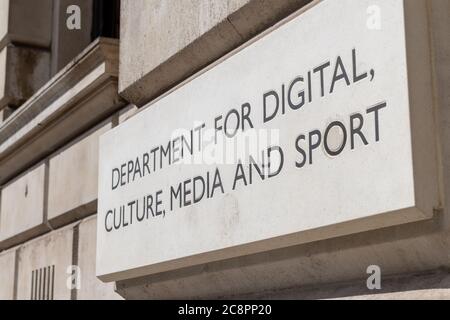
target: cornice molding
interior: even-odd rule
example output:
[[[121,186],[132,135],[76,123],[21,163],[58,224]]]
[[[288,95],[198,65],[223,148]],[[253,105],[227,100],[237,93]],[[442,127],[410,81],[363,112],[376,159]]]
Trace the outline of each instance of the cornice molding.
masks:
[[[3,184],[23,171],[28,167],[40,161],[85,130],[106,118],[121,107],[125,105],[125,101],[119,97],[117,87],[118,79],[119,45],[118,40],[105,38],[100,38],[96,40],[37,92],[5,121],[0,126],[0,184]]]

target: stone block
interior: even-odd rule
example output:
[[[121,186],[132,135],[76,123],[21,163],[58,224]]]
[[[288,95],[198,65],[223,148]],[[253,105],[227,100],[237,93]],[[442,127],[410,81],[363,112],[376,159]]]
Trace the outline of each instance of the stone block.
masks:
[[[0,253],[0,296],[0,300],[12,300],[14,297],[14,290],[15,270],[16,250],[11,250],[11,251]]]
[[[98,144],[99,136],[111,128],[111,121],[109,120],[92,129],[59,151],[50,158],[49,167],[49,187],[48,210],[48,219],[50,224],[54,227],[58,227],[80,218],[96,212],[97,200],[98,155]]]
[[[140,106],[153,99],[171,87],[245,42],[255,35],[306,4],[309,0],[279,0],[275,1],[243,0],[212,1],[208,0],[171,1],[157,0],[123,0],[121,11],[121,45],[119,87],[119,92],[130,102]]]
[[[17,287],[18,287],[17,298],[20,300],[67,300],[71,299],[71,287],[66,284],[70,283],[70,268],[72,264],[73,232],[73,226],[50,233],[42,237],[27,243],[22,246],[19,253],[18,282]]]
[[[0,99],[1,99],[5,96],[6,82],[7,62],[7,48],[5,48],[0,51]]]
[[[96,228],[96,217],[89,217],[79,225],[78,263],[81,273],[81,285],[80,290],[77,291],[77,300],[109,300],[122,299],[114,290],[114,283],[104,283],[96,277]]]
[[[45,217],[44,213],[45,201],[44,202],[46,167],[44,163],[37,166],[3,187],[1,197],[0,226],[0,248],[6,248],[14,245],[45,232],[48,228],[45,224]]]
[[[22,104],[48,81],[50,74],[50,52],[43,50],[11,45],[7,45],[0,53],[0,109],[7,105],[18,106]]]

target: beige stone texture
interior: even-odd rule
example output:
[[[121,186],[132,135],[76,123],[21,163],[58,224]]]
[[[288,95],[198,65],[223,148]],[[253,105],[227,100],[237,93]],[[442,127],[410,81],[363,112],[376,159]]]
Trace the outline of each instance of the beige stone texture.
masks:
[[[78,262],[81,272],[81,287],[77,294],[77,300],[111,300],[122,299],[114,290],[114,283],[104,283],[97,278],[95,274],[96,260],[96,217],[90,217],[83,221],[79,226]]]
[[[99,136],[107,131],[111,128],[111,121],[109,120],[92,129],[56,153],[50,158],[49,169],[48,221],[54,228],[83,217],[87,215],[95,213],[97,201],[98,159],[98,144]]]
[[[73,232],[73,227],[70,226],[24,244],[20,249],[19,258],[17,293],[18,300],[28,300],[33,297],[38,300],[48,300],[53,298],[55,300],[71,300],[71,287],[67,285],[71,283],[69,278],[72,264]],[[33,285],[33,273],[37,271],[38,276]],[[47,271],[45,276],[41,270],[50,270],[50,278]]]
[[[121,6],[121,28],[119,92],[130,102],[140,106],[156,97],[169,88],[243,43],[261,31],[303,6],[310,1],[304,0],[283,0],[271,1],[249,0],[229,0],[223,1],[201,0],[171,1],[157,0],[123,0]]]
[[[26,240],[43,232],[48,228],[45,225],[44,206],[45,208],[44,199],[46,165],[43,163],[32,169],[3,187],[1,197],[0,228],[0,247],[7,247],[17,244],[22,240]]]
[[[16,252],[14,249],[9,251],[0,253],[0,300],[12,300],[14,297],[15,266]]]

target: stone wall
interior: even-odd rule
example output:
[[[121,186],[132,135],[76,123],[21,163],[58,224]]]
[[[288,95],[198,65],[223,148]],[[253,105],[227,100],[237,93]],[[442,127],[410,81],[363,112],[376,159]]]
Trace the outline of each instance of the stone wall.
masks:
[[[55,77],[29,99],[0,126],[0,136],[3,142],[0,148],[0,162],[7,161],[14,166],[1,165],[4,175],[0,195],[0,266],[1,271],[0,299],[62,300],[79,299],[122,299],[115,291],[114,283],[104,284],[96,278],[96,222],[99,136],[119,123],[119,119],[131,110],[117,94],[118,42],[111,39],[99,39],[88,47]]]
[[[448,91],[450,80],[450,16],[450,3],[446,0],[427,1],[428,27],[431,35],[436,142],[439,151],[440,195],[443,203],[428,220],[285,248],[112,283],[104,283],[96,278],[96,227],[99,136],[140,113],[140,107],[159,97],[298,10],[304,10],[320,1],[296,0],[198,0],[180,1],[158,0],[121,0],[121,38],[119,43],[107,40],[94,43],[73,60],[61,56],[57,62],[49,63],[55,44],[66,46],[66,34],[60,33],[51,46],[51,1],[40,1],[24,10],[24,0],[0,0],[0,6],[0,219],[0,299],[113,299],[266,298],[270,299],[285,298],[450,298],[450,292],[450,218],[450,213],[446,199],[450,193],[450,98]],[[366,288],[367,268],[370,264],[380,266],[383,277],[383,291],[371,291]],[[85,46],[88,36],[84,34],[67,49],[68,55]],[[31,33],[16,21],[42,26]],[[69,65],[50,81],[50,74],[72,60]],[[26,13],[36,12],[36,20],[30,19]],[[58,1],[62,9],[67,1]],[[89,7],[89,0],[82,5]]]

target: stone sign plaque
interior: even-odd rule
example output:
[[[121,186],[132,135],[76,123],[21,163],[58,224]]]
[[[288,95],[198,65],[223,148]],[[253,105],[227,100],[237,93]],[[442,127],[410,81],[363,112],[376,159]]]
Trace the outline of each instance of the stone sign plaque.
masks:
[[[102,136],[100,142],[98,215],[97,274],[104,281],[120,280],[284,247],[429,218],[438,204],[430,72],[424,1],[405,1],[344,0],[319,2],[299,12],[152,103],[132,118]]]

